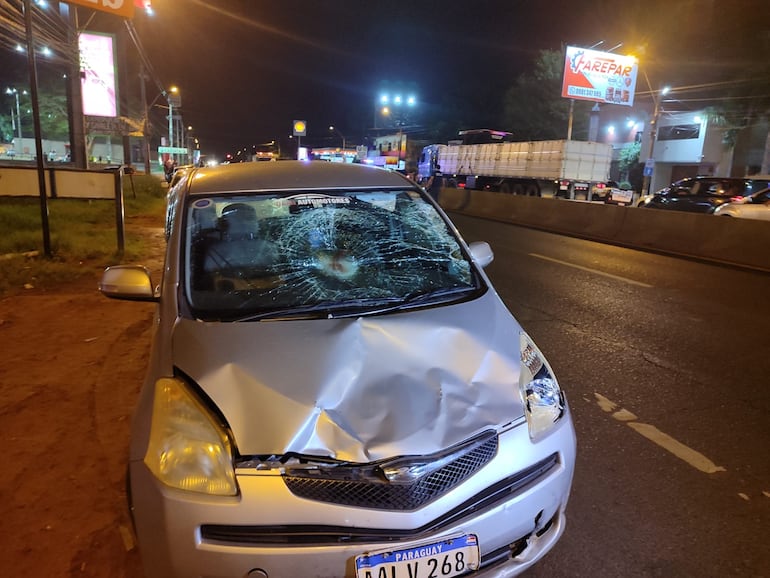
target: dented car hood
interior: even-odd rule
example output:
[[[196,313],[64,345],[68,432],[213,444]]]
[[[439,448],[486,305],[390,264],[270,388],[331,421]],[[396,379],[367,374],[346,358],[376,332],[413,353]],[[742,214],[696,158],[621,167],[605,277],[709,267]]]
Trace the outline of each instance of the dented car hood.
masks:
[[[292,452],[364,463],[392,456],[433,453],[464,440],[485,429],[502,427],[524,415],[518,384],[520,369],[519,337],[521,328],[492,290],[480,298],[465,303],[379,316],[353,318],[248,322],[203,322],[180,318],[173,332],[173,355],[179,369],[201,387],[225,417],[240,455],[278,455]]]

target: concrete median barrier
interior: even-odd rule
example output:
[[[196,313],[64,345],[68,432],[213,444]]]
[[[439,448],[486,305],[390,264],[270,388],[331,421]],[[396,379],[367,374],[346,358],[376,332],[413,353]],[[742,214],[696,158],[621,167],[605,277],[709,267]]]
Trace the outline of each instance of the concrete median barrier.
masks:
[[[624,246],[750,268],[770,272],[770,222],[720,217],[709,215],[571,201],[558,199],[518,196],[486,191],[469,191],[461,189],[443,189],[438,197],[444,210],[570,235]]]

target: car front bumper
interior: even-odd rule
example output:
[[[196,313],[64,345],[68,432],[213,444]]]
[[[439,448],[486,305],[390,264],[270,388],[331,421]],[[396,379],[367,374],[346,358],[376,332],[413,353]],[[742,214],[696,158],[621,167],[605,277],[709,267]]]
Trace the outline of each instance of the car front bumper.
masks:
[[[355,578],[355,557],[367,552],[414,547],[459,534],[476,534],[480,548],[482,568],[469,576],[489,578],[504,578],[519,575],[547,553],[563,533],[576,452],[573,425],[568,412],[553,432],[535,445],[529,440],[526,422],[500,434],[498,455],[489,464],[452,491],[416,511],[396,512],[354,508],[300,499],[290,493],[279,475],[239,475],[240,496],[216,497],[174,490],[158,482],[141,461],[129,464],[133,515],[146,578],[198,577],[320,577]],[[547,462],[553,455],[553,465],[507,492],[504,482],[534,464]],[[367,540],[367,534],[378,538]]]

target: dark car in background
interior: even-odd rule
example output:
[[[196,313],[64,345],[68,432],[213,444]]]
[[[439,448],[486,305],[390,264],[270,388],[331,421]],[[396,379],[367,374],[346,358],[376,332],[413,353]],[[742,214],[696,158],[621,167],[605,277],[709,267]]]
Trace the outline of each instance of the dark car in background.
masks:
[[[680,180],[673,183],[669,186],[643,198],[637,206],[642,207],[711,214],[720,206],[726,203],[744,198],[768,186],[770,181],[765,179],[714,177],[694,177]]]

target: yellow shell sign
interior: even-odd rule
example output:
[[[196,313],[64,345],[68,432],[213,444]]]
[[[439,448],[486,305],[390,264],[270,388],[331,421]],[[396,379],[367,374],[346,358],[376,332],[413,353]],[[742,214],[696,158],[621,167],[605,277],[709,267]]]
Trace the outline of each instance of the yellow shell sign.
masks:
[[[295,120],[293,123],[293,136],[305,136],[307,129],[306,122],[301,120]]]
[[[90,8],[94,10],[102,11],[117,15],[126,18],[132,18],[134,14],[134,0],[64,0],[68,3]]]

